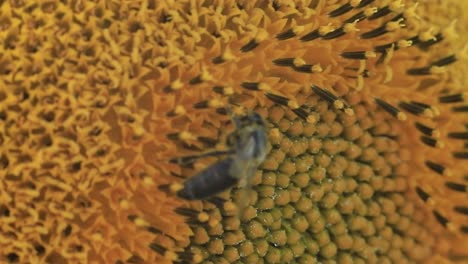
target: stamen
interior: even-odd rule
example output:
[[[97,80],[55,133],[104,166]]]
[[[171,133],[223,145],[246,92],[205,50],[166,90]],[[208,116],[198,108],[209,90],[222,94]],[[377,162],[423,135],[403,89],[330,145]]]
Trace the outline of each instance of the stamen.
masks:
[[[468,207],[460,206],[456,206],[454,207],[454,211],[455,211],[462,214],[467,215],[468,215]]]
[[[215,86],[211,89],[215,92],[219,94],[226,95],[230,95],[234,94],[234,92],[232,88],[233,87],[216,86]]]
[[[313,85],[312,88],[313,91],[319,96],[331,104],[336,108],[338,109],[342,109],[344,107],[344,103],[336,96],[330,92],[317,86]]]
[[[455,139],[459,139],[468,140],[468,132],[450,132],[449,134],[448,132],[448,137]]]
[[[362,0],[356,7],[356,8],[360,8],[364,7],[369,4],[374,2],[376,0]]]
[[[419,115],[425,112],[426,108],[423,107],[419,105],[405,102],[400,102],[398,105],[399,107],[408,112],[415,115]],[[426,113],[426,115],[432,113],[428,112],[430,113]]]
[[[242,46],[240,50],[243,52],[247,52],[252,50],[258,46],[260,44],[254,39],[253,39],[248,42],[248,43],[243,46]]]
[[[257,82],[244,82],[240,84],[242,85],[241,86],[246,89],[251,90],[258,91],[260,90],[259,88],[259,84],[261,83]]]
[[[378,106],[379,106],[384,110],[390,114],[395,117],[399,120],[403,121],[407,119],[406,115],[402,112],[400,110],[379,98],[375,98],[375,100]]]
[[[422,201],[427,202],[427,201],[430,197],[429,194],[422,190],[421,188],[417,187],[416,188],[416,192],[418,196],[419,196]]]
[[[348,2],[343,5],[332,11],[328,14],[331,17],[336,17],[344,14],[348,12],[353,9],[353,7],[350,2]]]
[[[326,40],[334,39],[342,36],[345,35],[346,31],[345,33],[344,27],[342,27],[329,33],[324,35],[322,38]]]
[[[425,161],[425,165],[430,169],[435,172],[441,175],[450,176],[451,174],[443,165],[430,161]]]
[[[468,152],[454,152],[453,155],[455,158],[460,159],[468,159]]]
[[[297,71],[298,72],[309,73],[320,72],[322,71],[322,67],[321,69],[320,65],[304,64],[305,65],[297,66],[292,66],[293,70]]]
[[[468,187],[467,185],[453,182],[446,182],[445,184],[447,188],[448,188],[455,191],[460,192],[467,192],[468,194]]]
[[[444,147],[444,143],[440,141],[433,138],[432,138],[425,136],[421,136],[420,138],[423,143],[431,147],[442,148]]]
[[[378,18],[382,17],[392,12],[391,11],[389,7],[390,6],[386,6],[384,7],[379,9],[372,15],[367,18],[370,20],[374,20]]]
[[[300,38],[300,40],[304,42],[309,41],[311,41],[320,37],[319,30],[317,29],[315,30],[311,31],[313,32],[308,33]]]
[[[279,58],[281,59],[277,59],[273,60],[273,63],[276,65],[281,66],[285,66],[290,67],[294,66],[294,62],[295,58]]]
[[[435,210],[433,210],[433,213],[436,218],[436,219],[442,226],[447,227],[448,223],[448,220],[438,212]]]
[[[440,132],[436,129],[431,128],[421,123],[417,122],[415,122],[415,125],[418,130],[424,134],[431,137],[437,138],[440,136]]]
[[[446,66],[453,63],[457,61],[457,59],[455,55],[450,55],[437,61],[432,63],[433,66],[440,66],[438,67]]]
[[[439,102],[442,103],[453,103],[464,102],[467,97],[468,99],[468,93],[458,93],[456,94],[447,95],[441,96],[439,98]]]
[[[452,111],[457,112],[468,112],[468,105],[464,105],[466,106],[460,106],[452,107]]]
[[[364,60],[368,58],[371,58],[376,57],[376,53],[372,51],[355,51],[351,52],[351,51],[349,52],[344,52],[340,55],[343,57],[349,59]]]
[[[212,61],[214,64],[218,64],[225,63],[223,62],[229,61],[235,58],[235,56],[231,53],[230,49],[226,49],[223,54],[212,59]]]
[[[265,93],[266,97],[275,103],[280,104],[278,105],[288,106],[289,99],[285,97],[278,95],[277,95],[270,93]]]
[[[182,88],[183,86],[182,82],[180,80],[176,80],[174,81],[169,85],[167,86],[162,90],[166,93],[168,93],[172,91],[176,91]]]
[[[295,37],[301,32],[305,29],[304,28],[303,26],[297,26],[293,28],[291,28],[281,33],[277,34],[276,38],[279,40],[284,40],[289,39]]]

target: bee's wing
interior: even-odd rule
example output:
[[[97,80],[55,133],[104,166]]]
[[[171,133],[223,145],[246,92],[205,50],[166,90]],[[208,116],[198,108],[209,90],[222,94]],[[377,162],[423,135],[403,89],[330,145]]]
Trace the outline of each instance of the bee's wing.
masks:
[[[239,196],[239,200],[237,204],[238,209],[237,214],[240,220],[242,218],[244,211],[248,205],[250,201],[250,195],[249,197],[250,192],[252,189],[252,181],[255,173],[257,169],[257,166],[255,162],[251,161],[249,161],[244,168],[243,172],[240,176],[238,185],[239,189],[238,188]]]

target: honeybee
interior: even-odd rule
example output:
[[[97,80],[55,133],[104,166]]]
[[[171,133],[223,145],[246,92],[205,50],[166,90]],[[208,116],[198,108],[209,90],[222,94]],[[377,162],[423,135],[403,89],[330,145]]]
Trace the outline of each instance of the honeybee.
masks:
[[[182,185],[171,186],[172,191],[176,192],[179,197],[189,200],[201,200],[209,198],[238,184],[242,188],[249,186],[251,179],[255,173],[259,165],[264,161],[267,154],[267,138],[266,125],[263,119],[258,113],[252,112],[246,115],[241,116],[233,114],[229,108],[227,111],[231,116],[231,120],[234,124],[235,130],[228,135],[226,142],[228,149],[220,151],[214,151],[194,156],[188,156],[172,159],[171,161],[179,163],[189,162],[204,157],[226,155],[226,157],[212,164],[194,176],[185,181]]]

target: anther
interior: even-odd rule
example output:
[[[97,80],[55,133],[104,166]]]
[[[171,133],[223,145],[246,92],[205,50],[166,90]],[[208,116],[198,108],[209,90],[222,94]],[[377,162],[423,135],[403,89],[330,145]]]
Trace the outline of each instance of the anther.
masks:
[[[449,171],[442,165],[431,161],[425,161],[425,165],[430,169],[435,172],[441,175],[449,176],[451,175]]]
[[[351,52],[344,52],[340,55],[343,57],[348,59],[363,60],[367,59],[368,58],[372,58],[376,57],[376,53],[373,51],[355,51]]]
[[[455,158],[460,159],[468,159],[468,152],[454,152],[453,155]]]
[[[429,137],[425,136],[421,136],[420,138],[423,143],[431,147],[442,148],[444,147],[444,143],[436,139]]]
[[[382,17],[392,12],[391,11],[389,7],[390,6],[386,6],[384,7],[379,9],[372,15],[367,18],[370,20],[374,20],[378,18]]]
[[[336,17],[345,14],[350,11],[354,8],[351,4],[352,3],[348,2],[343,5],[332,11],[328,14],[331,17]]]
[[[468,193],[468,186],[464,184],[452,182],[446,182],[445,185],[448,188],[455,191],[460,192]]]
[[[375,100],[378,106],[379,106],[384,110],[390,114],[395,117],[399,120],[403,121],[407,119],[406,115],[395,107],[386,102],[381,99],[377,98],[375,98]]]
[[[432,63],[433,66],[438,66],[440,67],[449,65],[457,61],[457,59],[455,55],[450,55],[448,56],[443,58],[439,60]]]
[[[398,105],[399,107],[408,112],[415,115],[419,115],[423,114],[428,117],[432,117],[432,112],[428,109],[421,106],[420,105],[406,102],[400,102]]]
[[[468,132],[450,132],[449,134],[448,132],[448,137],[455,139],[457,139],[468,140]]]
[[[284,40],[289,39],[295,37],[301,32],[303,31],[304,27],[302,26],[296,26],[276,35],[276,38],[279,40]]]
[[[455,103],[464,102],[467,97],[468,99],[468,93],[456,93],[458,94],[453,94],[441,96],[439,98],[439,102],[442,103]]]
[[[433,214],[438,222],[442,225],[442,226],[447,227],[448,223],[448,220],[437,211],[435,210],[433,210]]]
[[[455,211],[461,214],[468,215],[468,207],[460,206],[455,206],[454,208],[454,212]]]
[[[431,128],[421,123],[417,122],[415,122],[415,127],[421,132],[425,135],[428,136],[432,137],[437,138],[440,136],[440,132],[436,129]]]
[[[183,86],[183,84],[180,80],[176,80],[174,81],[169,85],[167,86],[162,90],[166,93],[170,93],[168,92],[180,90]]]

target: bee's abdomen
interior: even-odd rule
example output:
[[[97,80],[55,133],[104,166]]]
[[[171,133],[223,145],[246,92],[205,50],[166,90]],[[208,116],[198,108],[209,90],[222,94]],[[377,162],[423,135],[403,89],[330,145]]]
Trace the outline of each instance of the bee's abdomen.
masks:
[[[185,181],[184,188],[177,193],[180,197],[185,199],[192,200],[199,200],[207,198],[225,190],[235,185],[238,181],[238,179],[229,175],[230,168],[233,163],[233,158],[228,158],[213,164],[198,174],[189,179]]]

